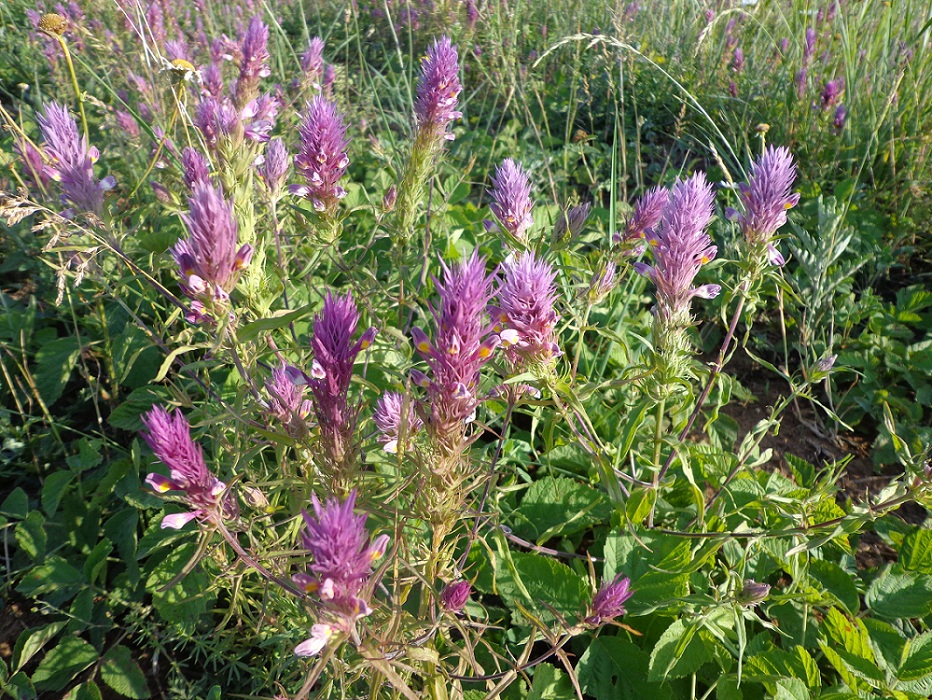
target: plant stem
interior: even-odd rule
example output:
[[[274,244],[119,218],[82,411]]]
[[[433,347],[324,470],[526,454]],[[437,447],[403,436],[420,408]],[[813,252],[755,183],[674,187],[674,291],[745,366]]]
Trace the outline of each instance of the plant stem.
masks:
[[[82,123],[84,137],[86,141],[89,139],[89,130],[84,105],[83,93],[79,87],[72,59],[66,42],[63,36],[55,34],[50,34],[57,40],[63,51],[74,91],[77,99]]]

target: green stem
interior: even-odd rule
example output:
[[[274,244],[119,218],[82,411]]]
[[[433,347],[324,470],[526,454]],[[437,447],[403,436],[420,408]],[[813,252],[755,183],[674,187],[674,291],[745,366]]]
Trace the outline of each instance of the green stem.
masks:
[[[54,34],[52,35],[57,40],[63,51],[74,91],[77,99],[82,123],[84,137],[87,142],[89,135],[88,124],[85,112],[83,94],[79,87],[72,59],[64,37],[60,35]]]

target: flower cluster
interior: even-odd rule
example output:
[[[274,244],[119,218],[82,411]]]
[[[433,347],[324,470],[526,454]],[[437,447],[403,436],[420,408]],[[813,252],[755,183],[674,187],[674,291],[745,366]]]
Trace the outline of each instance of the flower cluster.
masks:
[[[259,16],[253,16],[242,40],[240,54],[240,72],[234,90],[236,104],[242,108],[258,97],[260,79],[271,74],[268,65],[270,57],[267,47],[269,35],[269,27],[264,24]]]
[[[531,215],[532,203],[530,196],[530,182],[528,176],[510,157],[497,170],[492,179],[492,188],[489,192],[491,199],[490,209],[499,221],[502,228],[514,239],[525,242],[527,229],[534,223]]]
[[[588,624],[598,625],[622,615],[626,612],[624,603],[634,595],[634,591],[630,589],[631,580],[622,574],[618,574],[611,582],[605,583],[594,597],[591,606],[590,613],[585,620]]]
[[[336,633],[350,634],[357,619],[371,614],[370,600],[374,583],[371,579],[373,563],[384,555],[390,537],[383,534],[370,542],[365,526],[367,515],[354,515],[356,493],[354,489],[342,504],[334,498],[321,504],[316,495],[312,496],[313,516],[306,511],[301,511],[306,527],[301,536],[303,545],[311,554],[312,560],[307,573],[294,574],[293,581],[303,592],[315,594],[327,622],[315,624],[312,629],[312,636],[297,646],[294,652],[300,656],[316,655]]]
[[[462,116],[461,112],[455,110],[462,87],[458,77],[459,69],[457,49],[445,35],[429,47],[421,65],[421,75],[416,95],[415,114],[418,130],[418,140],[437,144],[444,139],[453,140],[455,135],[446,131],[450,122]]]
[[[658,186],[645,193],[636,203],[633,214],[628,220],[625,227],[624,235],[615,234],[615,242],[635,243],[631,252],[639,253],[643,251],[643,246],[636,243],[646,238],[660,221],[669,198],[669,191],[665,188]]]
[[[373,419],[380,433],[379,442],[383,443],[385,451],[392,453],[398,452],[399,443],[416,434],[423,427],[423,422],[415,412],[413,402],[403,394],[396,392],[385,392],[377,402],[376,409],[373,415]]]
[[[189,212],[181,217],[191,237],[177,241],[171,251],[182,275],[181,289],[187,296],[201,304],[205,302],[226,302],[242,271],[248,264],[253,254],[252,245],[245,244],[237,248],[237,225],[232,205],[225,200],[221,191],[209,183],[196,184],[189,202]]]
[[[740,185],[740,197],[744,209],[743,214],[730,207],[726,212],[726,217],[738,223],[747,241],[753,249],[766,247],[771,264],[782,265],[784,258],[771,242],[772,237],[787,220],[786,211],[798,203],[800,194],[790,192],[796,176],[796,167],[787,148],[770,146],[752,166],[749,183]]]
[[[201,519],[209,522],[221,516],[235,517],[238,509],[232,495],[220,500],[227,486],[208,471],[205,464],[202,449],[191,439],[189,423],[180,412],[172,414],[157,405],[141,420],[146,430],[142,436],[157,458],[170,468],[169,478],[157,473],[149,473],[145,482],[160,494],[170,491],[181,492],[181,499],[193,509],[189,512],[166,515],[161,522],[161,528],[179,529],[193,519]]]
[[[659,222],[645,234],[653,253],[654,266],[638,262],[634,267],[639,273],[651,279],[657,288],[657,316],[662,325],[661,332],[688,325],[690,301],[693,297],[714,298],[720,291],[720,285],[711,284],[693,288],[693,282],[701,267],[713,259],[718,252],[706,230],[711,221],[713,211],[714,195],[703,173],[698,173],[689,179],[677,181],[670,192]]]
[[[440,298],[439,306],[431,307],[437,329],[432,342],[421,328],[413,327],[411,332],[417,351],[427,362],[431,371],[431,378],[419,372],[413,375],[415,383],[426,387],[430,414],[428,429],[437,446],[448,452],[456,452],[464,431],[464,424],[472,420],[478,403],[479,372],[500,342],[499,337],[492,333],[493,325],[488,322],[486,310],[491,297],[494,277],[485,273],[485,259],[474,253],[469,259],[451,268],[442,263],[444,281],[433,280]]]
[[[529,252],[521,254],[514,254],[503,264],[504,280],[498,291],[498,306],[490,306],[490,312],[497,325],[502,343],[510,360],[516,365],[524,363],[535,365],[546,362],[562,353],[554,340],[556,323],[559,318],[554,309],[556,294],[554,286],[555,272],[551,264]]]
[[[343,118],[335,105],[319,95],[308,104],[300,129],[301,151],[295,158],[295,167],[307,181],[307,185],[297,185],[290,188],[292,193],[308,198],[316,210],[334,216],[339,199],[346,197],[346,191],[338,184],[350,163],[345,150],[348,144]]]
[[[288,434],[296,438],[303,438],[307,432],[306,419],[312,409],[312,402],[303,398],[303,388],[307,382],[302,372],[296,368],[283,364],[272,372],[271,378],[266,382],[266,390],[270,397],[268,404],[268,412],[284,425]]]
[[[43,149],[48,162],[44,169],[44,174],[51,179],[59,182],[62,190],[61,201],[82,211],[100,214],[103,207],[104,193],[116,185],[116,179],[109,175],[99,182],[94,178],[93,165],[99,158],[99,151],[94,147],[89,147],[86,138],[80,135],[77,123],[69,114],[67,108],[52,101],[46,107],[44,113],[37,116],[44,142]],[[35,167],[34,158],[28,162],[31,167]]]
[[[370,346],[377,332],[375,328],[368,328],[357,341],[352,340],[359,320],[359,314],[350,294],[340,298],[328,293],[320,313],[316,316],[313,327],[312,347],[314,354],[309,383],[314,399],[314,408],[321,434],[322,451],[334,470],[349,466],[346,461],[351,458],[351,441],[357,415],[348,406],[347,399],[354,363],[358,354]]]
[[[277,197],[281,191],[290,166],[290,158],[287,147],[281,139],[277,138],[270,141],[267,147],[258,171],[269,192],[273,197]]]

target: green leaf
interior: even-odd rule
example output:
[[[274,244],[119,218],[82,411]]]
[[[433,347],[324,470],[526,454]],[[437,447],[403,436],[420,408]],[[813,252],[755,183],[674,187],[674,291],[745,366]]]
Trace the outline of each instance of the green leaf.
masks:
[[[592,698],[618,700],[642,700],[647,697],[653,700],[670,700],[673,696],[669,684],[660,684],[647,681],[649,660],[647,654],[628,640],[621,637],[600,636],[592,641],[580,659],[577,671],[579,682],[583,691]]]
[[[75,472],[62,470],[52,473],[45,480],[43,486],[41,499],[43,508],[49,517],[53,516],[57,510],[62,497],[67,487],[76,476]]]
[[[63,638],[55,647],[50,650],[42,660],[32,677],[32,681],[37,688],[41,690],[60,691],[74,678],[98,659],[98,653],[94,647],[82,639],[73,636]]]
[[[87,681],[72,689],[62,700],[102,700],[101,692],[96,684],[92,681]]]
[[[25,518],[28,511],[28,496],[22,488],[17,487],[9,494],[0,506],[0,512],[11,517],[20,519]]]
[[[84,585],[83,575],[61,557],[55,556],[49,558],[45,563],[33,569],[24,577],[17,590],[25,596],[36,596],[57,592],[65,594],[69,597],[75,594],[80,586]]]
[[[902,681],[916,681],[932,675],[932,632],[928,632],[908,641],[907,657],[903,664],[896,672],[896,677]]]
[[[810,559],[809,566],[810,576],[821,584],[823,588],[839,602],[849,614],[856,615],[860,607],[860,598],[853,579],[853,575],[846,572],[836,564],[822,560]]]
[[[119,645],[109,650],[104,657],[100,673],[102,680],[115,691],[123,696],[137,700],[143,700],[150,697],[150,692],[144,675],[127,647]]]
[[[781,678],[775,682],[775,692],[773,696],[773,700],[810,700],[810,694],[805,685],[801,680],[794,678]]]
[[[40,650],[65,627],[67,621],[56,621],[35,629],[26,630],[18,637],[14,647],[12,661],[12,669],[14,673],[22,669],[31,659]]]
[[[900,553],[899,561],[906,570],[926,574],[932,574],[932,531],[924,529],[916,529],[908,534],[904,539]]]
[[[688,624],[679,618],[667,628],[655,645],[650,657],[648,680],[654,682],[690,675],[713,658],[698,632],[700,628],[695,624]]]
[[[92,585],[98,577],[106,564],[107,558],[113,548],[112,542],[108,538],[103,538],[87,556],[83,569],[84,575],[87,581]]]
[[[167,390],[157,386],[144,386],[132,391],[123,403],[111,412],[108,421],[112,427],[129,431],[139,431],[142,427],[141,416],[150,410],[154,404],[161,402],[167,397]]]
[[[77,338],[70,336],[54,340],[41,346],[36,355],[36,367],[34,373],[36,387],[42,399],[47,406],[54,404],[60,397],[78,361],[80,350]]]
[[[516,552],[511,555],[510,562],[504,558],[497,560],[496,581],[499,595],[517,611],[514,601],[536,612],[546,622],[554,621],[554,617],[548,608],[552,608],[565,617],[577,615],[583,608],[589,597],[589,587],[586,581],[565,565],[553,559],[529,553]]]
[[[739,686],[736,673],[721,676],[716,687],[716,700],[744,700],[744,695]]]
[[[865,596],[865,604],[880,617],[889,618],[913,618],[922,617],[932,612],[932,576],[906,572],[898,565],[888,565],[872,583]]]
[[[216,594],[209,592],[209,578],[205,572],[198,567],[165,591],[159,590],[173,579],[189,562],[197,550],[196,543],[190,542],[172,550],[163,562],[159,564],[148,578],[146,586],[153,596],[153,605],[166,621],[183,623],[191,629],[202,614],[212,606]]]
[[[307,305],[291,311],[281,310],[272,312],[266,317],[247,324],[237,331],[237,340],[241,342],[248,342],[257,338],[261,333],[285,327],[310,315],[314,310],[314,305]]]
[[[14,700],[34,700],[37,696],[36,692],[31,681],[24,672],[18,672],[11,677],[4,683],[0,683],[0,688],[10,696]]]
[[[18,523],[15,529],[15,538],[19,548],[35,561],[41,560],[45,556],[47,543],[46,524],[45,519],[39,511],[32,511],[22,522]]]
[[[84,471],[97,466],[102,462],[103,458],[102,449],[103,443],[101,440],[82,438],[78,443],[78,453],[74,455],[70,455],[67,459],[69,466],[76,471]]]
[[[568,676],[559,669],[548,664],[541,664],[535,668],[532,686],[526,700],[574,700],[575,696],[573,686]]]
[[[546,477],[533,483],[522,500],[520,505],[513,514],[516,531],[528,538],[543,541],[560,534],[567,535],[582,531],[607,518],[611,512],[611,507],[604,499],[601,493],[586,484],[566,477]]]

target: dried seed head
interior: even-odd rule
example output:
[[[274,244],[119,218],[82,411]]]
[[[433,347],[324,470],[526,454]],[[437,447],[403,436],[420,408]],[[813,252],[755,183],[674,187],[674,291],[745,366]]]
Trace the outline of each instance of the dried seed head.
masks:
[[[61,36],[68,30],[68,22],[66,18],[57,13],[46,13],[40,19],[38,23],[38,29],[50,35]]]

